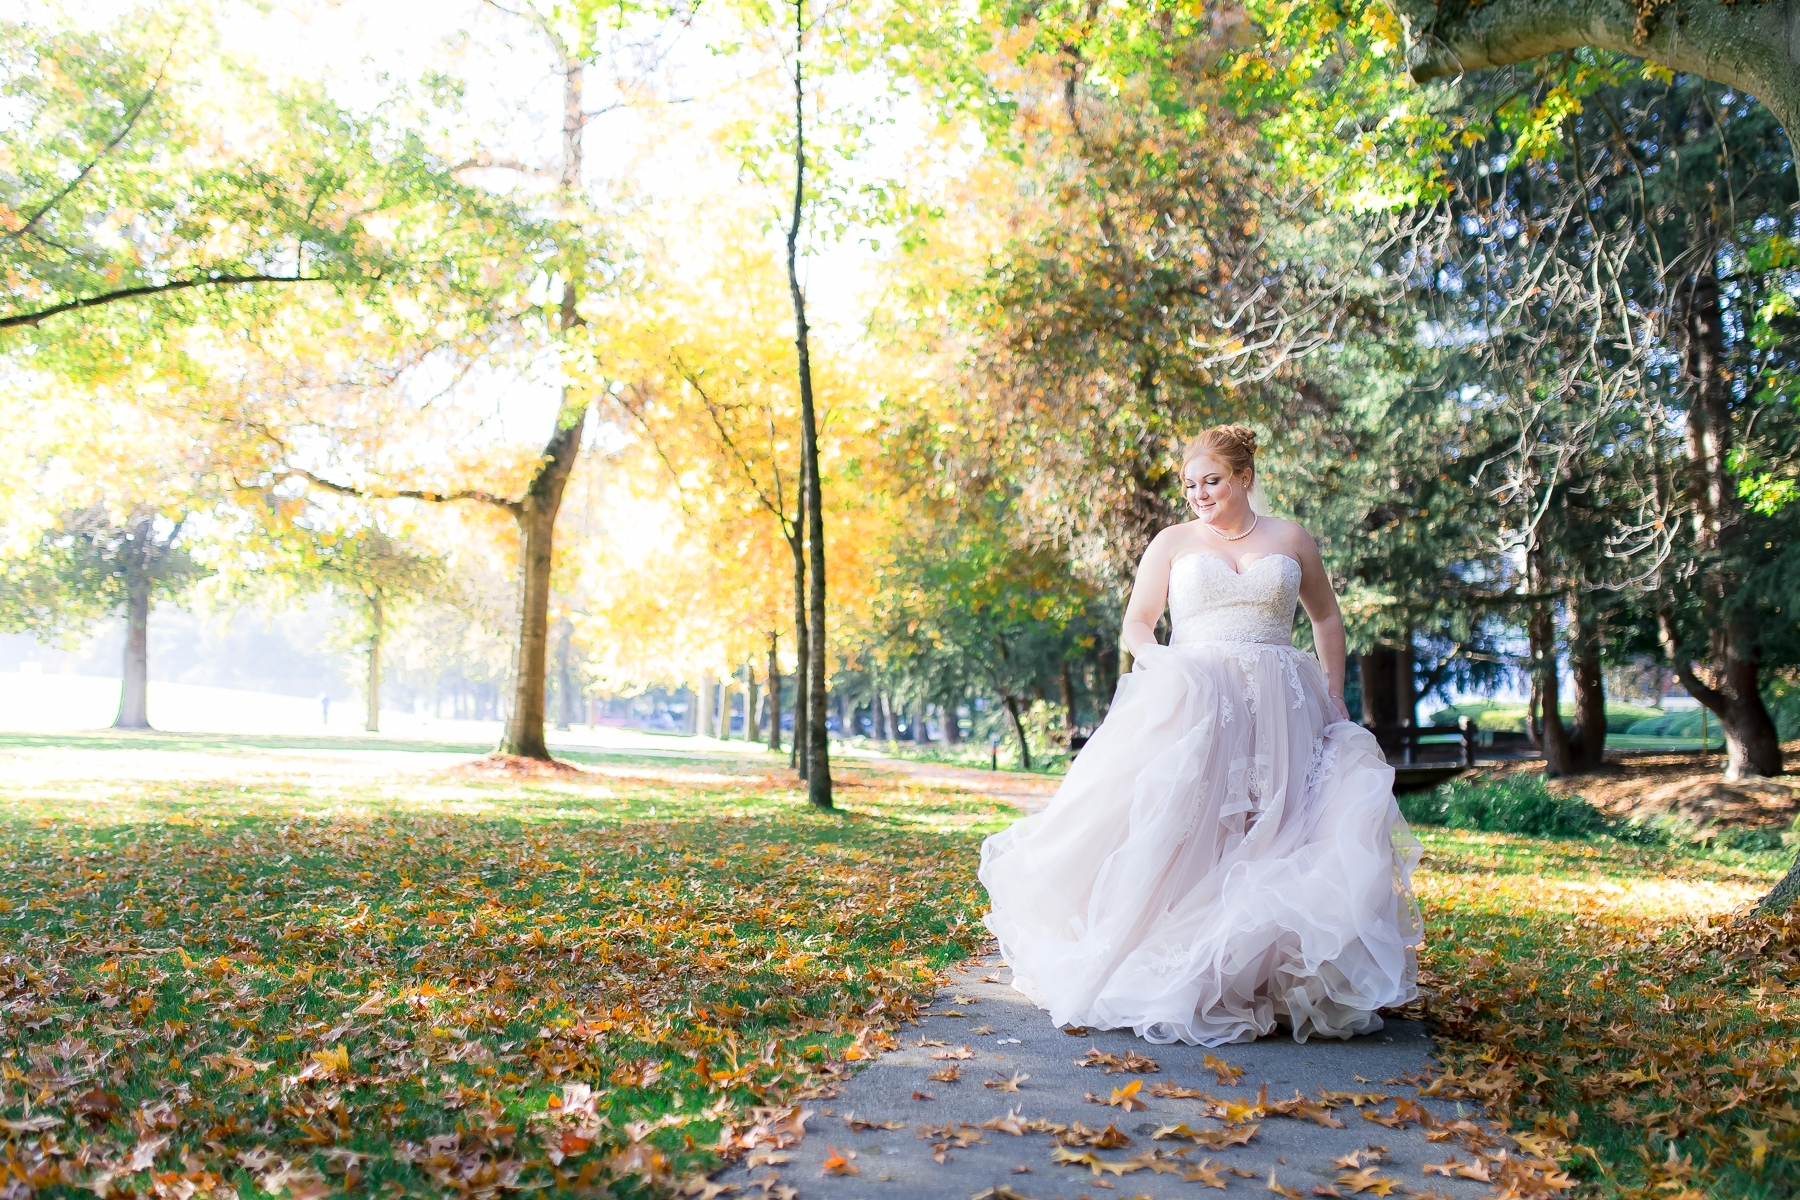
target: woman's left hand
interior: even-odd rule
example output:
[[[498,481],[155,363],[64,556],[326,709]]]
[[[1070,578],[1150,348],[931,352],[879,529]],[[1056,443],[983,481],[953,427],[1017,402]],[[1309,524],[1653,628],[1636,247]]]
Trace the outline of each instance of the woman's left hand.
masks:
[[[1329,696],[1331,710],[1335,715],[1336,719],[1342,721],[1349,721],[1349,716],[1346,703],[1343,697],[1338,695]]]

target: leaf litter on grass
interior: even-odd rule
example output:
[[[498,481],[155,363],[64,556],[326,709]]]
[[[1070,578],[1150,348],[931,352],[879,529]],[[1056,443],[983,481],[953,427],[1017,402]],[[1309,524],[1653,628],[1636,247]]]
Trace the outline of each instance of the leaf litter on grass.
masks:
[[[1437,1036],[1444,1070],[1420,1089],[1422,1095],[1479,1102],[1498,1123],[1486,1129],[1471,1121],[1433,1122],[1422,1106],[1400,1102],[1391,1114],[1364,1113],[1389,1125],[1424,1124],[1431,1141],[1455,1141],[1475,1151],[1477,1161],[1456,1160],[1507,1194],[1538,1197],[1583,1184],[1632,1200],[1709,1195],[1783,1196],[1800,1187],[1800,1089],[1800,915],[1748,917],[1740,906],[1764,892],[1786,863],[1778,856],[1719,855],[1701,850],[1426,830],[1427,862],[1418,890],[1430,935],[1421,956],[1422,1013]]]
[[[688,1196],[718,1192],[697,1174],[740,1156],[777,1169],[807,1131],[798,1096],[828,1096],[853,1062],[893,1046],[893,1027],[918,1015],[944,967],[974,951],[980,897],[971,877],[980,830],[996,820],[986,803],[918,789],[857,788],[840,816],[812,814],[792,786],[745,779],[709,785],[483,772],[314,787],[300,780],[50,784],[12,789],[1,814],[12,823],[0,861],[0,1002],[8,1045],[0,1064],[0,1163],[12,1195],[71,1188],[202,1197],[284,1190],[290,1196],[356,1191],[483,1196],[530,1189],[645,1188]]]

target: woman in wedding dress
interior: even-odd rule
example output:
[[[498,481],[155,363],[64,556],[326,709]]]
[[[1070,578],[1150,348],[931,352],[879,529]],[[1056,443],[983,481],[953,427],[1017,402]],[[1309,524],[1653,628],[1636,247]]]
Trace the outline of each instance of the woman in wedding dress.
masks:
[[[1348,720],[1343,698],[1345,638],[1339,607],[1313,538],[1300,526],[1252,511],[1255,434],[1241,425],[1207,429],[1188,446],[1181,477],[1195,519],[1160,532],[1141,561],[1122,629],[1135,666],[1047,808],[986,839],[979,873],[992,901],[986,921],[1014,973],[1014,985],[1060,1025],[1131,1029],[1151,1042],[1214,1045],[1254,1039],[1282,1025],[1298,1040],[1366,1034],[1382,1026],[1377,1010],[1413,999],[1421,924],[1409,881],[1420,852],[1392,798],[1392,774],[1370,733]],[[1297,600],[1311,619],[1317,658],[1290,644]],[[1166,603],[1173,623],[1171,645],[1158,645],[1153,631]]]

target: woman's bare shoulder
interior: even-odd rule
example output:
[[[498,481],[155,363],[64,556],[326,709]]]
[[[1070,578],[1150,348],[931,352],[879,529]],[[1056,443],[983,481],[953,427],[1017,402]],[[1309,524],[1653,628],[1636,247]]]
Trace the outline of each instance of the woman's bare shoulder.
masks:
[[[1185,543],[1192,535],[1193,522],[1182,522],[1162,528],[1153,538],[1146,552],[1168,553]]]
[[[1265,514],[1258,518],[1258,528],[1266,532],[1285,549],[1302,547],[1313,544],[1313,538],[1303,526],[1294,521]]]

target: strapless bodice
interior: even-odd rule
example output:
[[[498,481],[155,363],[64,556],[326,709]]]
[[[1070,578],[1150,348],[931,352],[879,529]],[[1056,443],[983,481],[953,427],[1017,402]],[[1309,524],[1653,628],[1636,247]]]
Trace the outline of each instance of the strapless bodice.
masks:
[[[1174,645],[1213,642],[1248,642],[1290,645],[1301,575],[1300,564],[1285,554],[1265,555],[1238,572],[1222,559],[1204,551],[1184,555],[1171,565],[1168,597]]]

